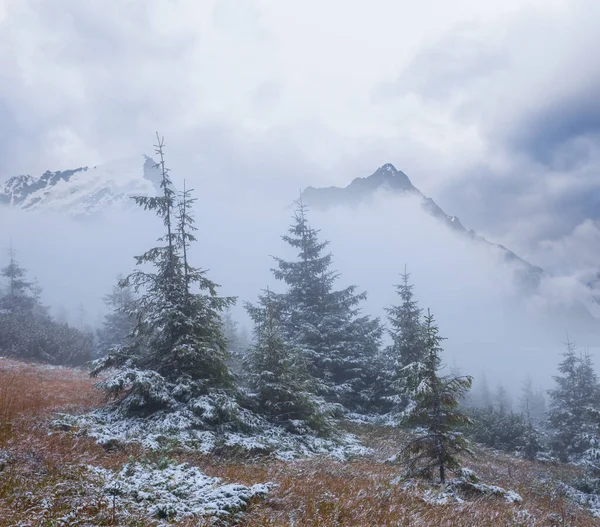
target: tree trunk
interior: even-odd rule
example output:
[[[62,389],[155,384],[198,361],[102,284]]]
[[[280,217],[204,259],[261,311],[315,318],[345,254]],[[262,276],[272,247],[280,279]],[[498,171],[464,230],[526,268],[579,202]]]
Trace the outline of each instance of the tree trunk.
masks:
[[[441,438],[438,437],[438,453],[439,469],[441,485],[445,483],[445,468],[444,451],[444,447]]]

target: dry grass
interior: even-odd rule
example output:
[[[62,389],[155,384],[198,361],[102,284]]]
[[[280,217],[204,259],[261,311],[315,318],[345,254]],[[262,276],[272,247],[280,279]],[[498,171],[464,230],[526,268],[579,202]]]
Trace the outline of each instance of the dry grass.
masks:
[[[498,498],[476,498],[463,504],[432,505],[422,501],[422,489],[406,491],[391,482],[401,472],[399,467],[364,459],[345,463],[316,459],[287,463],[272,460],[238,461],[181,453],[172,455],[176,460],[197,465],[208,474],[230,481],[248,484],[270,481],[278,484],[266,500],[255,503],[245,516],[239,527],[428,526],[534,526],[523,511],[527,511],[536,519],[535,526],[571,526],[586,527],[600,524],[584,511],[555,494],[554,481],[576,475],[576,470],[565,466],[533,463],[479,449],[476,459],[466,461],[484,480],[519,492],[524,499],[521,505],[509,504]],[[71,370],[43,368],[0,360],[0,527],[20,525],[87,525],[153,525],[149,518],[132,517],[124,524],[113,518],[110,499],[86,483],[81,466],[87,464],[117,469],[131,456],[140,458],[145,453],[133,448],[108,452],[86,437],[60,432],[49,433],[48,418],[55,411],[79,411],[99,405],[103,399],[85,373]],[[402,432],[356,426],[354,430],[383,457],[392,455],[405,438]],[[10,461],[2,465],[2,450],[10,452]],[[186,527],[199,526],[196,520],[178,524]],[[75,515],[59,523],[58,518],[67,518],[69,513]]]
[[[100,402],[100,393],[95,390],[87,375],[83,372],[59,368],[42,367],[5,359],[0,359],[0,441],[10,440],[12,430],[24,417],[27,421],[58,410],[71,410],[75,411],[96,405]]]
[[[346,463],[315,459],[291,463],[223,463],[211,458],[196,459],[195,463],[201,466],[206,473],[245,483],[272,481],[280,484],[264,502],[259,503],[249,511],[240,527],[278,526],[329,527],[354,526],[449,526],[534,526],[527,513],[536,519],[535,526],[569,526],[588,527],[600,525],[599,521],[594,519],[585,511],[554,494],[552,482],[540,483],[543,478],[551,480],[558,475],[564,478],[571,470],[561,466],[550,467],[505,456],[495,456],[489,452],[479,451],[477,459],[466,461],[485,481],[515,490],[524,498],[524,504],[511,504],[494,497],[474,497],[464,504],[432,505],[422,499],[424,485],[407,492],[392,482],[400,472],[399,467],[369,460],[358,460]]]
[[[52,431],[48,426],[49,416],[58,411],[80,411],[99,405],[103,395],[95,389],[87,373],[59,368],[48,368],[0,359],[0,527],[24,526],[77,525],[77,517],[92,521],[86,525],[112,525],[112,513],[110,501],[87,483],[83,466],[88,463],[114,468],[119,467],[126,461],[126,453],[108,454],[91,439]],[[9,454],[8,461],[2,461],[5,453]],[[148,525],[144,520],[136,525]]]

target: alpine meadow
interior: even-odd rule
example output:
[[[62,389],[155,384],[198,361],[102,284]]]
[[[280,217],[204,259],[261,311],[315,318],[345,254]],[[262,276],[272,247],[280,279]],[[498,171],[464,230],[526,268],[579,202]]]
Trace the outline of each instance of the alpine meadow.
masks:
[[[298,5],[270,0],[152,0],[132,2],[0,0],[0,453],[0,527],[93,526],[381,527],[600,526],[600,129],[596,100],[600,67],[592,52],[600,6],[590,0],[504,0],[414,3],[404,1],[310,0]]]

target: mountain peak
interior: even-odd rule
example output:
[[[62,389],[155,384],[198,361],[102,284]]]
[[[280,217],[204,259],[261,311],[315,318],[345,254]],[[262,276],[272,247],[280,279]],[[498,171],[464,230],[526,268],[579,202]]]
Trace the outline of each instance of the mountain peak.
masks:
[[[55,172],[47,171],[41,176],[36,178],[28,175],[13,177],[0,186],[0,203],[25,210],[40,210],[47,209],[64,211],[73,216],[87,216],[104,211],[115,206],[129,206],[131,195],[155,195],[159,188],[160,172],[151,158],[147,156],[135,156],[92,167],[85,167]]]
[[[392,163],[387,163],[383,165],[375,172],[390,172],[395,174],[395,173],[399,172]]]
[[[425,212],[436,218],[452,230],[462,236],[466,236],[476,242],[486,244],[501,250],[506,259],[519,265],[524,278],[523,283],[528,285],[537,284],[543,271],[538,267],[533,266],[502,246],[491,243],[472,231],[468,231],[462,224],[457,216],[451,216],[447,214],[436,204],[434,200],[422,194],[412,183],[406,174],[398,170],[390,163],[386,163],[369,176],[362,178],[355,178],[347,187],[335,187],[319,188],[309,187],[301,194],[307,205],[322,209],[326,209],[333,206],[353,206],[370,201],[382,190],[398,197],[412,197],[418,199]]]
[[[361,192],[365,190],[376,190],[380,188],[385,190],[404,191],[412,192],[417,191],[408,177],[404,172],[398,170],[390,163],[386,163],[380,167],[372,174],[365,178],[355,178],[347,188],[360,188]]]

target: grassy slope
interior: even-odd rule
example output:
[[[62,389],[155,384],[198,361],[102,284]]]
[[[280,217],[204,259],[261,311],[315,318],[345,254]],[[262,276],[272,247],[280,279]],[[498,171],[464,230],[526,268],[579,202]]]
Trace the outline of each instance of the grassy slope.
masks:
[[[274,526],[469,526],[534,525],[538,526],[569,525],[584,527],[600,524],[585,511],[562,498],[555,490],[555,481],[576,475],[575,469],[564,466],[533,463],[477,448],[477,458],[465,462],[486,481],[519,492],[524,499],[521,505],[509,504],[498,498],[475,498],[463,504],[433,505],[422,501],[422,488],[406,491],[390,482],[401,472],[401,467],[388,465],[372,459],[359,459],[345,464],[326,459],[314,459],[290,463],[266,460],[225,460],[207,456],[173,453],[170,457],[197,465],[206,473],[232,482],[248,484],[270,481],[280,484],[265,500],[254,504],[241,524],[245,527]],[[81,466],[88,464],[117,469],[132,457],[139,458],[149,455],[134,447],[108,452],[88,438],[58,431],[49,434],[49,417],[58,410],[81,411],[102,404],[101,397],[85,374],[71,370],[42,368],[0,359],[0,527],[22,525],[61,525],[53,520],[67,517],[62,525],[153,525],[151,519],[133,515],[126,520],[123,514],[114,515],[111,499],[90,483]],[[370,427],[355,427],[354,431],[383,459],[394,453],[405,437],[402,432]],[[10,462],[2,462],[5,451],[10,453]],[[196,520],[178,524],[190,526],[199,524]]]

